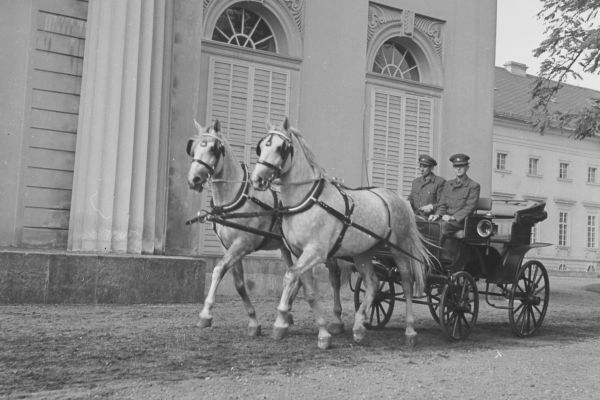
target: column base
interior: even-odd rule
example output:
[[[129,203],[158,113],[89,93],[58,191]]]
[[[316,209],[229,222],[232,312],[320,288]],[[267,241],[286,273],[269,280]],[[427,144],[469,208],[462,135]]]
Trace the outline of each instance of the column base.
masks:
[[[63,251],[44,251],[21,249],[0,249],[0,304],[30,303],[113,304],[158,303],[187,303],[203,301],[205,280],[205,262],[198,258],[170,256],[123,255],[83,253],[75,253]]]

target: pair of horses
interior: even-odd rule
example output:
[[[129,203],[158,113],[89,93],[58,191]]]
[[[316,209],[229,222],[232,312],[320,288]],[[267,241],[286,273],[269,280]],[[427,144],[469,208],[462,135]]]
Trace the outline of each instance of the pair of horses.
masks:
[[[290,126],[287,117],[280,126],[267,123],[267,134],[258,144],[256,150],[259,158],[251,174],[238,162],[222,133],[218,121],[204,128],[195,121],[196,135],[188,141],[187,153],[193,158],[187,176],[190,189],[201,191],[207,182],[212,181],[214,211],[218,213],[238,213],[243,217],[243,226],[250,227],[252,231],[216,224],[216,232],[227,251],[214,268],[211,285],[201,312],[199,326],[210,326],[217,287],[228,270],[232,269],[236,288],[244,303],[250,320],[248,329],[251,335],[260,334],[260,327],[245,288],[241,260],[245,255],[260,249],[279,249],[288,266],[283,278],[283,289],[273,330],[273,336],[277,339],[284,337],[292,321],[290,312],[292,303],[300,286],[304,289],[305,296],[315,316],[318,332],[318,347],[325,349],[331,345],[331,334],[342,330],[339,268],[337,258],[352,259],[365,284],[364,300],[355,314],[353,329],[354,340],[359,343],[366,334],[365,322],[378,288],[378,281],[371,262],[374,249],[379,245],[385,245],[393,257],[400,272],[406,303],[406,342],[410,347],[416,343],[415,319],[412,307],[413,287],[420,295],[425,288],[428,253],[417,227],[414,215],[408,202],[392,191],[382,188],[348,189],[327,178],[304,139],[299,132]],[[320,308],[312,275],[313,268],[320,264],[327,265],[334,294],[334,322],[329,326]],[[277,209],[277,199],[269,190],[274,180],[280,188],[282,209]],[[259,231],[280,234],[284,241],[257,234]],[[254,190],[249,192],[250,183]]]

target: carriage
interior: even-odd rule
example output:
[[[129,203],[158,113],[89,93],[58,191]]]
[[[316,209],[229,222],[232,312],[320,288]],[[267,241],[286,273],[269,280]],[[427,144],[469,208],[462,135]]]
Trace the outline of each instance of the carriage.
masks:
[[[545,203],[529,204],[517,201],[499,201],[494,203],[488,198],[480,198],[476,211],[465,220],[464,229],[455,233],[453,237],[444,239],[441,234],[441,222],[416,221],[420,231],[425,238],[432,257],[432,267],[427,276],[426,296],[413,299],[413,303],[427,305],[434,320],[439,323],[443,332],[452,340],[460,340],[466,338],[476,324],[479,308],[479,298],[482,294],[491,307],[507,310],[511,328],[516,336],[525,337],[533,335],[542,325],[549,301],[549,283],[547,271],[540,261],[524,258],[529,250],[550,245],[546,243],[532,243],[532,230],[535,224],[546,219]],[[386,247],[376,250],[373,263],[379,282],[377,294],[371,309],[368,325],[371,329],[382,329],[390,320],[396,301],[404,301],[399,274]],[[362,277],[350,280],[356,308],[361,304],[364,293]],[[459,257],[452,257],[449,253],[458,249]]]
[[[248,332],[253,336],[260,334],[260,325],[245,288],[241,260],[244,256],[267,245],[280,249],[288,267],[284,276],[282,293],[273,328],[273,338],[282,339],[291,325],[291,305],[301,284],[305,297],[312,311],[318,328],[318,346],[324,350],[331,345],[331,334],[343,330],[338,259],[351,260],[360,277],[351,284],[354,295],[356,310],[352,331],[356,342],[362,341],[368,328],[382,328],[389,321],[396,301],[406,302],[405,342],[411,347],[417,341],[412,303],[426,304],[449,338],[457,340],[466,338],[477,321],[480,293],[494,307],[507,309],[513,331],[519,336],[531,336],[541,326],[547,309],[549,294],[548,274],[540,261],[522,261],[530,249],[547,245],[530,241],[532,226],[546,218],[543,203],[525,207],[518,203],[504,203],[504,209],[492,208],[490,199],[481,199],[475,212],[466,218],[464,229],[447,238],[442,236],[440,223],[417,220],[408,202],[389,189],[379,187],[349,188],[327,174],[317,161],[301,134],[290,126],[287,117],[281,126],[267,125],[267,134],[256,146],[258,160],[252,173],[238,163],[220,130],[218,121],[205,128],[196,123],[197,135],[189,140],[186,151],[193,158],[187,178],[191,189],[201,191],[207,180],[213,183],[213,203],[211,210],[187,222],[209,221],[217,225],[217,233],[227,251],[213,270],[211,286],[200,315],[199,327],[210,327],[216,290],[228,268],[233,270],[237,290],[244,302],[249,318]],[[320,308],[311,270],[321,262],[328,267],[334,294],[334,321],[329,325]],[[280,189],[279,194],[269,191],[275,180]],[[484,279],[486,287],[480,291],[478,281]],[[256,195],[249,195],[250,181]],[[509,301],[492,302],[496,298]]]

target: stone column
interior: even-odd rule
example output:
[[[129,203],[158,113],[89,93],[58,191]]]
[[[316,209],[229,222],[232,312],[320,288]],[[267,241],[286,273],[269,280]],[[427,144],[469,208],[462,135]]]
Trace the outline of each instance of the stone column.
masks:
[[[68,245],[69,250],[76,251],[151,254],[158,250],[154,244],[163,240],[166,187],[167,130],[161,135],[161,128],[165,126],[165,104],[163,92],[168,73],[165,69],[165,45],[170,40],[168,0],[90,0],[89,5],[80,107]]]

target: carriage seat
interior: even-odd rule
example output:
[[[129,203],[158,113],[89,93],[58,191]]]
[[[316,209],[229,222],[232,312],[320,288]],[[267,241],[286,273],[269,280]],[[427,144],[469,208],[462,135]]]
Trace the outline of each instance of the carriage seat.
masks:
[[[485,197],[480,197],[472,214],[479,214],[491,211],[492,207],[492,199]],[[452,236],[458,239],[465,239],[465,230],[467,226],[468,216],[464,222],[464,228],[454,233]]]

